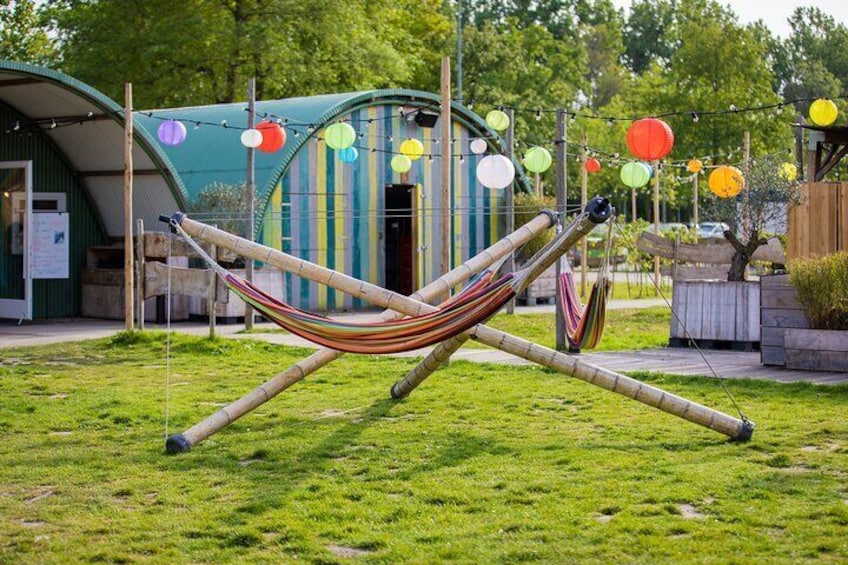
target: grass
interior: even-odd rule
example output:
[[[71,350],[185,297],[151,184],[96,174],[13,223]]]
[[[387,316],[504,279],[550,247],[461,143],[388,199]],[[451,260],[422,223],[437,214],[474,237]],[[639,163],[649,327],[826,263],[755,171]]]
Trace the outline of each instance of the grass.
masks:
[[[168,362],[162,333],[83,343],[0,350],[0,459],[0,563],[439,563],[587,562],[592,563],[835,563],[848,561],[848,420],[848,387],[819,387],[748,381],[727,383],[758,427],[750,444],[731,443],[715,433],[589,385],[539,368],[452,363],[402,402],[386,399],[389,386],[416,363],[411,359],[346,356],[183,455],[163,455],[166,389],[170,432],[184,430],[305,355],[305,351],[246,340],[215,340],[174,336]],[[728,402],[714,380],[641,375],[656,386],[729,412]]]

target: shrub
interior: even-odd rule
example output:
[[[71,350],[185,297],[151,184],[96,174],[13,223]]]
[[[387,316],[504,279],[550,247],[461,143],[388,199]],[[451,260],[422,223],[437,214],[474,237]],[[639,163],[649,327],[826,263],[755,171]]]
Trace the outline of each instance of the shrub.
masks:
[[[806,317],[811,327],[817,329],[848,330],[848,252],[839,252],[831,255],[795,260],[789,264],[790,280],[795,288]]]

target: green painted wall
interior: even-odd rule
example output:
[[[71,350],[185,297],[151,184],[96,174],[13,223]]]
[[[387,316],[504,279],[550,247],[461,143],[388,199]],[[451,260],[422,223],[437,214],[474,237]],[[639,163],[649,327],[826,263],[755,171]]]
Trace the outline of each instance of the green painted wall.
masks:
[[[81,271],[85,267],[86,249],[91,246],[105,244],[107,239],[97,216],[84,188],[58,150],[46,137],[41,135],[15,132],[11,125],[18,121],[24,126],[26,120],[10,108],[0,106],[0,161],[22,161],[31,160],[33,164],[33,192],[62,192],[67,194],[66,210],[70,213],[69,245],[70,249],[69,280],[34,280],[33,285],[33,318],[53,318],[79,315],[81,308]],[[8,271],[0,276],[10,284],[22,286],[22,274],[17,264],[6,261],[4,265]],[[10,206],[10,200],[0,195],[0,207]],[[1,252],[6,253],[5,240]],[[22,126],[21,131],[28,129]]]

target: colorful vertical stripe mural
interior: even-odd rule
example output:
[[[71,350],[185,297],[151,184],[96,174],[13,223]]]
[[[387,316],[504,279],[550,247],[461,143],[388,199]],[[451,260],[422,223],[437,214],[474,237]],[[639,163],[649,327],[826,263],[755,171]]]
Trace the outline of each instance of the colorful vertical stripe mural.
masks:
[[[415,289],[439,277],[441,215],[441,146],[436,141],[439,129],[422,128],[401,114],[401,106],[386,104],[359,108],[334,120],[348,120],[359,134],[355,143],[360,156],[354,163],[344,163],[322,140],[323,130],[315,131],[315,138],[304,145],[293,158],[277,184],[266,209],[261,233],[264,244],[385,287],[385,244],[385,194],[387,185],[413,184],[411,213],[415,239],[411,246]],[[478,183],[475,172],[480,156],[470,154],[468,143],[473,136],[463,124],[454,122],[452,150],[451,223],[451,263],[456,266],[503,236],[503,191],[489,190]],[[367,303],[292,275],[286,275],[286,299],[300,308],[331,311],[370,308]],[[392,157],[399,152],[400,143],[407,138],[419,139],[424,147],[424,154],[405,176],[394,172],[390,164]]]

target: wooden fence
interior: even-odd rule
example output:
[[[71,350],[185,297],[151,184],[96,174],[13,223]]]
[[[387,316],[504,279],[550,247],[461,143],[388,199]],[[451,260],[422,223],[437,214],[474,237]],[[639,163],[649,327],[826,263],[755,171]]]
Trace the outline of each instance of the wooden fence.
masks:
[[[817,255],[825,255],[840,251],[848,251],[848,182],[820,182],[803,184],[801,188],[801,203],[790,208],[788,215],[787,256],[789,260]]]

